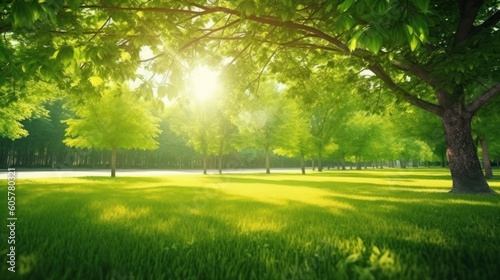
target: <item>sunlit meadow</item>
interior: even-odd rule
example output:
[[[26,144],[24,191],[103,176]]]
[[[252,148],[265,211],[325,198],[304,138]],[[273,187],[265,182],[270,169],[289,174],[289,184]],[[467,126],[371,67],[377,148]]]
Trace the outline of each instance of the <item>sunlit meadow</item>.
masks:
[[[406,170],[386,169],[354,171],[330,171],[305,175],[293,174],[263,174],[191,176],[183,175],[147,178],[112,178],[96,177],[17,180],[17,273],[8,273],[6,261],[0,264],[0,279],[497,279],[500,275],[500,196],[451,195],[446,193],[451,183],[447,169],[422,169]],[[490,185],[500,192],[500,181],[492,180]],[[8,252],[1,245],[3,260]],[[6,242],[6,235],[2,230],[2,242]],[[2,210],[2,221],[6,218]]]

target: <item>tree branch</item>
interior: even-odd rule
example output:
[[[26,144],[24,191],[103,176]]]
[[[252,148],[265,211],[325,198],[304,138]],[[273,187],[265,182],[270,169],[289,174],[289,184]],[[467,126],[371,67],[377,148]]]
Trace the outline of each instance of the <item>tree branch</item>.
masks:
[[[393,80],[382,68],[379,64],[375,64],[368,67],[369,71],[370,70],[378,77],[394,92],[408,102],[427,111],[431,112],[439,116],[442,114],[443,110],[441,106],[431,103],[416,97],[412,95],[407,91],[396,84]]]
[[[201,36],[194,39],[185,44],[179,48],[179,51],[181,51],[197,43],[205,38],[209,37],[210,35],[219,31],[224,30],[242,21],[240,20],[242,19],[237,19],[221,27],[213,29],[210,30]]]
[[[6,33],[7,32],[11,30],[12,30],[12,26],[11,24],[7,24],[0,27],[0,34]]]
[[[459,6],[460,18],[453,42],[453,47],[455,47],[467,39],[470,35],[474,27],[474,22],[476,18],[480,8],[483,4],[483,0],[461,0]]]
[[[440,90],[440,85],[439,80],[433,77],[424,69],[419,65],[412,63],[407,63],[397,59],[392,59],[391,64],[396,68],[403,71],[408,72],[414,75],[429,85],[435,90]]]
[[[496,96],[500,96],[500,83],[497,83],[481,95],[471,102],[466,106],[466,110],[472,114],[473,114],[491,99]]]
[[[500,11],[498,11],[490,17],[480,25],[475,27],[474,28],[472,31],[471,36],[473,36],[481,32],[481,31],[494,26],[495,25],[500,22]]]
[[[263,23],[268,25],[287,28],[304,31],[314,35],[336,46],[346,53],[350,53],[349,48],[343,43],[335,37],[329,35],[313,27],[289,21],[285,22],[277,18],[251,15],[245,18],[239,11],[223,7],[207,7],[199,4],[189,3],[188,5],[199,9],[202,11],[196,11],[183,9],[171,8],[149,7],[145,7],[141,8],[137,7],[103,6],[97,5],[85,5],[80,8],[114,10],[137,11],[142,11],[166,13],[182,13],[195,15],[199,16],[216,13],[223,13],[236,16],[256,22]]]

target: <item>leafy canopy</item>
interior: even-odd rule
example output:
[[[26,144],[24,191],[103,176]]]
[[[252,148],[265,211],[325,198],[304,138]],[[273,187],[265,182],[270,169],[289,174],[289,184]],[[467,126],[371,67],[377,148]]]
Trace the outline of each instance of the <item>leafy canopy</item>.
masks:
[[[63,142],[71,147],[105,149],[119,148],[124,149],[140,149],[149,150],[158,148],[158,144],[155,138],[160,134],[159,123],[160,120],[152,115],[148,108],[148,104],[133,95],[130,91],[123,87],[118,87],[111,89],[106,89],[99,100],[89,99],[83,104],[79,105],[74,109],[77,117],[63,121],[68,125],[66,132],[66,138]]]

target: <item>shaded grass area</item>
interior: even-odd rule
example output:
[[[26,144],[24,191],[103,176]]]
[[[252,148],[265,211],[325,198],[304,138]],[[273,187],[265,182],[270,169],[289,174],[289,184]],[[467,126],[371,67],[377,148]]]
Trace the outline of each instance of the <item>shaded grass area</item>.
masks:
[[[101,177],[23,180],[17,182],[16,274],[8,272],[6,261],[0,263],[0,279],[497,279],[500,275],[500,196],[447,195],[451,184],[447,171],[439,169],[332,171],[303,176],[294,174],[248,175],[179,176],[148,178],[105,178]],[[6,233],[2,230],[2,256],[6,256]],[[500,181],[490,181],[491,186],[500,192]],[[7,220],[3,210],[1,220]]]

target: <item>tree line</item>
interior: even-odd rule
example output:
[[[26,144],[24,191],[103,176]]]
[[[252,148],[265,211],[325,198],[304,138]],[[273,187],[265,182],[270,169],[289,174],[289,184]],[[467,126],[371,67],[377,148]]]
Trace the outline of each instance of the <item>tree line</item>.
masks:
[[[28,135],[21,125],[24,120],[44,113],[40,105],[48,99],[46,84],[59,89],[74,100],[81,100],[100,92],[100,87],[112,82],[120,84],[137,77],[137,69],[144,69],[165,77],[160,81],[141,75],[141,93],[160,105],[163,95],[172,96],[183,91],[180,85],[186,65],[193,65],[202,59],[206,65],[221,66],[240,75],[240,79],[255,91],[261,77],[270,76],[285,84],[308,79],[311,73],[323,67],[339,68],[350,73],[347,78],[365,85],[365,92],[375,93],[382,99],[393,99],[427,111],[438,118],[444,134],[454,193],[494,193],[485,179],[476,147],[493,141],[476,135],[474,124],[483,110],[495,111],[500,89],[498,70],[500,56],[498,50],[500,11],[496,0],[478,1],[473,0],[451,1],[404,0],[274,1],[146,1],[42,1],[17,0],[1,2],[0,29],[0,93],[0,136],[17,139]],[[271,150],[274,140],[259,144]],[[147,47],[151,52],[146,58],[142,54]],[[316,142],[316,148],[323,149],[324,143]],[[256,113],[257,118],[262,118],[263,113]],[[345,62],[348,67],[337,67]],[[264,135],[265,131],[261,129],[257,133]]]
[[[263,81],[255,92],[248,90],[242,94],[235,93],[230,77],[219,77],[219,88],[208,98],[201,98],[188,90],[171,100],[164,98],[165,105],[159,108],[148,102],[136,92],[117,87],[88,102],[74,103],[58,97],[47,103],[41,116],[22,122],[24,129],[29,133],[27,137],[17,140],[1,139],[1,158],[3,166],[63,168],[111,168],[114,176],[115,168],[201,168],[205,174],[209,168],[225,169],[252,168],[264,168],[268,174],[272,167],[300,167],[304,174],[306,165],[321,172],[325,168],[351,169],[416,166],[446,164],[444,136],[437,119],[425,112],[388,100],[382,100],[370,93],[360,97],[359,86],[346,84],[342,79],[331,81],[333,69],[322,69],[311,76],[309,80],[286,85],[273,80]],[[475,127],[478,142],[489,139],[489,161],[498,161],[500,153],[494,131],[489,128],[498,116],[487,115],[479,117]],[[488,146],[480,145],[487,152]]]

